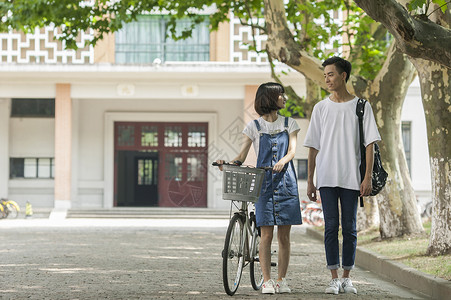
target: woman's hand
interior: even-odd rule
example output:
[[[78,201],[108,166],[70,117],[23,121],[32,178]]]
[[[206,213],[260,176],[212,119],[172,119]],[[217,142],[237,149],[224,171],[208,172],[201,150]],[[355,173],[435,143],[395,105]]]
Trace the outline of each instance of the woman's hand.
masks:
[[[278,173],[282,171],[285,165],[283,162],[280,161],[276,163],[273,167],[273,172]]]
[[[218,163],[218,167],[222,172],[223,170],[223,164],[226,162],[223,160],[217,159],[219,160],[216,160],[217,165]]]

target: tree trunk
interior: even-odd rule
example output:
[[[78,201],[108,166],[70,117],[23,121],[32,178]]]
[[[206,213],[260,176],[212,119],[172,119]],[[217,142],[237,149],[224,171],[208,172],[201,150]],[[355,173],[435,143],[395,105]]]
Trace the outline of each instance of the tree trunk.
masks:
[[[386,238],[421,233],[423,229],[420,215],[417,209],[415,193],[412,186],[409,172],[405,157],[401,133],[401,112],[406,93],[414,75],[414,67],[404,55],[392,45],[388,53],[386,62],[370,87],[369,97],[378,125],[382,140],[379,144],[383,163],[389,175],[386,185],[380,195],[376,196],[379,204],[381,238]]]
[[[303,110],[305,115],[308,119],[310,119],[313,108],[316,103],[322,100],[321,89],[321,87],[314,81],[306,77],[306,97]]]
[[[432,181],[432,224],[430,240],[427,254],[434,255],[447,254],[451,253],[451,165],[450,161],[451,153],[451,141],[449,133],[451,121],[451,69],[437,64],[433,62],[420,59],[412,59],[419,74],[424,109],[426,119]]]
[[[366,230],[372,228],[380,226],[380,221],[379,210],[377,201],[375,197],[368,197],[364,199],[364,207],[362,208],[359,207],[357,213],[357,230],[358,232]]]
[[[451,31],[447,22],[447,25],[431,22],[426,15],[414,15],[403,6],[408,1],[388,0],[353,0],[361,8],[374,20],[382,23],[397,40],[399,49],[410,57],[426,59],[451,68]],[[441,14],[440,10],[436,10],[435,14]],[[448,9],[450,4],[448,2]]]

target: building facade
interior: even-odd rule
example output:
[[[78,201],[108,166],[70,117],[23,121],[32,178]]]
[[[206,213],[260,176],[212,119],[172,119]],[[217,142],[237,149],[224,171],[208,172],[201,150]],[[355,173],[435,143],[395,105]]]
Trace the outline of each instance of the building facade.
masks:
[[[52,38],[59,36],[56,28],[37,29],[34,34],[8,33],[1,34],[0,73],[0,196],[15,200],[23,207],[28,200],[35,207],[50,209],[136,207],[183,207],[228,208],[229,202],[221,200],[221,172],[209,165],[218,158],[231,159],[238,153],[241,132],[246,123],[257,117],[252,105],[258,84],[272,80],[266,57],[247,50],[246,43],[252,39],[250,30],[232,19],[230,23],[222,24],[217,32],[209,33],[207,24],[201,24],[188,41],[176,42],[166,37],[163,31],[167,19],[163,16],[144,16],[136,22],[128,25],[120,32],[109,35],[95,47],[83,47],[84,41],[92,37],[88,34],[80,35],[80,49],[76,51],[64,50],[64,45]],[[418,114],[422,114],[421,101],[418,86],[413,85],[406,101],[405,136],[410,146],[411,167],[413,183],[424,196],[430,193],[430,182],[418,168],[425,168],[428,161],[426,148],[417,146],[426,143],[424,118],[418,122]],[[305,184],[307,151],[300,141],[295,158],[300,182],[301,195],[305,195]],[[304,77],[279,65],[277,71],[287,71],[281,80],[295,88],[300,95],[304,93]],[[304,119],[297,119],[301,129],[299,141],[303,140],[309,122]],[[257,36],[258,47],[264,47],[265,36]],[[255,153],[251,153],[247,163],[255,163]],[[424,135],[416,134],[424,130]]]

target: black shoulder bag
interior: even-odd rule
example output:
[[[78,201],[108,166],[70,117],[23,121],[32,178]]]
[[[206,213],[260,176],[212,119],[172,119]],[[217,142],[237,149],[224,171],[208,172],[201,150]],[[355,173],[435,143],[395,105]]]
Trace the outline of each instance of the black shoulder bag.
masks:
[[[386,171],[383,169],[380,154],[379,146],[374,142],[374,162],[372,176],[372,190],[370,196],[377,195],[382,189],[385,186],[388,175]],[[364,145],[363,122],[364,108],[367,101],[359,98],[357,104],[356,109],[356,113],[358,117],[359,123],[360,148],[361,156],[360,172],[361,176],[361,181],[363,181],[365,175],[366,169],[366,148]],[[360,206],[363,207],[363,197],[360,197]]]

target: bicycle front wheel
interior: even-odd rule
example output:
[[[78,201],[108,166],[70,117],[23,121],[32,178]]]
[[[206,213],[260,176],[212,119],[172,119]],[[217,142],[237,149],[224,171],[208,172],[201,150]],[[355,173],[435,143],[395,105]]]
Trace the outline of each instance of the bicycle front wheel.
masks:
[[[251,243],[252,247],[251,260],[249,267],[250,267],[250,278],[251,284],[254,290],[258,290],[260,289],[262,284],[263,284],[263,273],[261,269],[259,258],[259,251],[260,237],[258,233],[258,230],[255,223],[255,216],[254,219],[254,231],[252,234],[252,238]]]
[[[222,255],[223,257],[223,282],[226,293],[231,296],[235,293],[239,285],[245,260],[243,243],[242,242],[244,230],[243,222],[241,216],[237,214],[235,214],[230,221],[226,236],[226,238]]]
[[[6,205],[8,212],[8,216],[6,217],[11,218],[17,218],[19,213],[19,212],[16,206],[11,204],[12,203],[10,203],[6,204]]]

